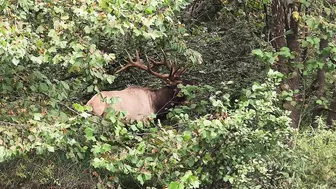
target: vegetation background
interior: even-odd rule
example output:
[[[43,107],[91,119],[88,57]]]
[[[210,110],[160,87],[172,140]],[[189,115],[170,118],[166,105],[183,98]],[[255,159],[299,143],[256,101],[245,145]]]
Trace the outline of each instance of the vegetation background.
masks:
[[[336,4],[334,0],[169,0],[81,0],[77,1],[51,0],[0,0],[0,188],[167,188],[172,189],[195,188],[336,188],[336,142],[333,122],[336,118],[335,63],[336,59],[335,26]],[[163,85],[158,79],[134,69],[118,74],[113,73],[125,63],[129,53],[133,58],[136,50],[158,60],[165,51],[170,60],[189,68],[183,77],[197,81],[197,86],[183,87],[183,91],[190,98],[191,105],[177,107],[168,114],[168,120],[157,123],[134,123],[126,125],[120,121],[121,114],[110,115],[104,119],[91,115],[84,103],[100,90],[119,90],[131,85],[158,88]]]

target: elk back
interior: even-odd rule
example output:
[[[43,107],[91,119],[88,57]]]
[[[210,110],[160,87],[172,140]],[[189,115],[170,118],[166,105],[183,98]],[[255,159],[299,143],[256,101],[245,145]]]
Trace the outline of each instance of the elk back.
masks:
[[[150,89],[137,87],[129,87],[125,89],[120,91],[103,91],[99,94],[94,95],[87,103],[87,105],[93,107],[93,113],[99,116],[103,115],[108,107],[112,108],[116,111],[126,111],[126,121],[135,120],[139,121],[146,119],[151,116],[155,112],[154,108],[152,104],[152,92]],[[105,98],[115,98],[113,97],[120,98],[116,103],[111,106],[102,100]]]

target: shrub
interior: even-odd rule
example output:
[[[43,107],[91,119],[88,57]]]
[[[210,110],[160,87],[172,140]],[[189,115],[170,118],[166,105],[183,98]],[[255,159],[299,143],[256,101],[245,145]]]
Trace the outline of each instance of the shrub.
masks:
[[[298,133],[295,137],[295,146],[293,150],[293,154],[295,155],[289,163],[293,172],[288,180],[289,187],[294,188],[336,188],[336,154],[335,150],[336,146],[335,131],[329,130],[317,129],[319,130],[308,130],[302,133]]]
[[[128,185],[133,187],[138,185],[160,187],[166,186],[170,188],[211,187],[219,187],[230,186],[235,188],[246,187],[271,187],[283,178],[287,170],[278,158],[287,158],[289,148],[287,144],[290,134],[288,127],[290,121],[285,112],[275,106],[276,100],[275,83],[279,82],[279,76],[277,72],[270,71],[268,81],[263,84],[254,84],[251,90],[247,90],[245,96],[230,111],[227,107],[229,103],[227,95],[217,91],[209,99],[205,105],[217,111],[217,115],[204,115],[192,120],[184,111],[173,111],[170,116],[174,120],[179,120],[172,126],[152,123],[148,124],[138,123],[125,125],[119,119],[122,114],[110,114],[103,120],[97,117],[92,117],[84,112],[85,108],[77,104],[75,108],[79,111],[78,116],[59,123],[45,123],[43,119],[30,122],[34,125],[23,132],[25,136],[15,135],[3,135],[6,139],[6,143],[0,151],[2,161],[33,151],[38,154],[51,153],[62,150],[70,160],[77,162],[84,160],[90,160],[92,165],[97,170],[97,176],[103,181],[99,184],[106,186]],[[198,106],[193,106],[188,111],[196,110]]]

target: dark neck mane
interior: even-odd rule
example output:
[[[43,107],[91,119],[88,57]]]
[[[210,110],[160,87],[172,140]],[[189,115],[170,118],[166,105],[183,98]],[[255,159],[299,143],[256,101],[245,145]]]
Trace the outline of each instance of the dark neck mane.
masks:
[[[169,109],[175,106],[177,102],[175,100],[177,93],[176,89],[178,88],[175,86],[166,86],[166,87],[156,90],[153,91],[152,96],[152,104],[155,111],[158,119],[164,119]]]

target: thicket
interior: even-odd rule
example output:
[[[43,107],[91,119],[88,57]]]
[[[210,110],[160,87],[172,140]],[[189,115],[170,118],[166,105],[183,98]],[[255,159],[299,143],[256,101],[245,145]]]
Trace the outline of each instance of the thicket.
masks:
[[[300,1],[290,5],[292,23],[297,23],[300,32],[296,33],[295,27],[286,28],[287,33],[274,37],[274,1],[193,1],[181,0],[149,1],[95,0],[73,1],[0,1],[0,170],[0,188],[7,188],[177,188],[335,188],[335,142],[333,130],[325,130],[325,118],[321,112],[314,113],[316,106],[328,108],[334,85],[334,64],[335,48],[333,35],[335,30],[333,22],[334,3],[327,1]],[[103,118],[91,115],[84,104],[94,94],[102,90],[117,90],[132,84],[154,88],[162,85],[157,79],[138,71],[132,70],[116,75],[115,70],[125,63],[129,53],[132,57],[136,50],[158,59],[161,51],[167,52],[168,57],[180,65],[190,67],[184,77],[198,81],[196,86],[181,87],[190,100],[190,106],[178,106],[170,112],[167,121],[125,124],[119,119],[124,115],[116,113]],[[300,113],[300,129],[292,129],[295,110]],[[301,50],[293,49],[290,40],[293,34],[297,35],[295,39]],[[299,85],[292,85],[291,81],[298,76],[302,79]],[[280,46],[282,37],[287,40],[286,45]],[[288,67],[280,67],[280,62]]]

